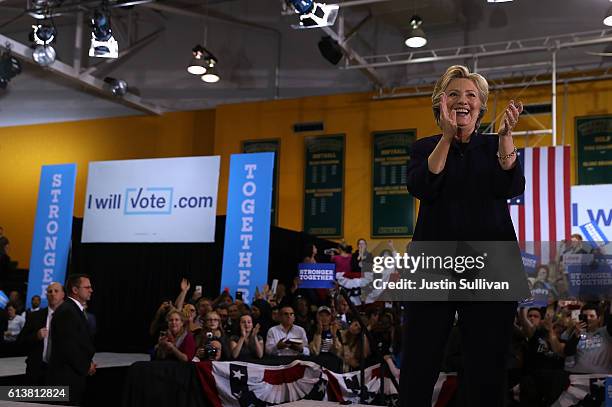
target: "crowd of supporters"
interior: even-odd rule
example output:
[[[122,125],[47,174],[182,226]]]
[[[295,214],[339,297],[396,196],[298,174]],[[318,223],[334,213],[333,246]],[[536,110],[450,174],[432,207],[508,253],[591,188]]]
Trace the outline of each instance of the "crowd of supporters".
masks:
[[[266,364],[285,364],[295,359],[310,360],[338,373],[357,370],[384,361],[386,367],[396,376],[400,376],[402,310],[403,304],[354,300],[360,296],[358,284],[351,285],[352,280],[364,282],[362,265],[373,258],[364,239],[360,239],[356,252],[346,244],[320,255],[315,246],[308,246],[303,262],[336,262],[337,282],[348,285],[345,295],[341,295],[341,286],[328,290],[300,288],[298,277],[286,286],[282,283],[259,287],[248,305],[237,295],[235,299],[226,289],[214,298],[207,298],[186,279],[180,280],[177,299],[160,303],[150,325],[151,359],[186,362],[207,360],[226,361],[234,360]],[[531,288],[549,290],[545,306],[519,306],[517,310],[512,345],[507,354],[509,361],[508,388],[524,406],[545,406],[552,404],[568,386],[570,374],[612,374],[612,325],[609,299],[592,303],[563,299],[559,282],[567,277],[561,261],[547,266],[538,266],[530,282]],[[5,310],[0,310],[0,344],[5,347],[19,344],[19,335],[28,315],[40,306],[40,297],[35,296],[27,309],[20,293],[12,291]],[[463,367],[461,337],[457,319],[446,348],[442,371],[462,373]],[[582,253],[575,244],[567,246],[573,253]],[[483,319],[481,329],[487,330],[487,321]],[[388,252],[397,252],[390,242]],[[364,334],[360,320],[369,334]],[[408,329],[422,329],[417,326]]]
[[[361,304],[352,309],[338,290],[301,289],[297,277],[288,288],[281,283],[273,293],[268,286],[261,287],[250,305],[224,291],[216,298],[203,298],[195,291],[189,297],[190,283],[184,279],[181,284],[181,291],[175,303],[166,302],[161,305],[151,325],[150,335],[158,341],[152,351],[155,358],[186,360],[233,360],[282,364],[297,358],[314,361],[336,372],[354,371],[384,360],[390,371],[398,377],[401,373],[398,367],[401,359],[401,305],[397,303],[374,302]],[[561,264],[539,267],[535,276],[530,279],[530,286],[550,288],[546,306],[521,306],[517,308],[512,346],[507,355],[509,361],[508,390],[514,389],[523,405],[540,406],[550,405],[568,385],[570,374],[612,374],[612,325],[610,321],[610,304],[609,300],[590,303],[573,300],[561,300],[553,288],[564,272]],[[339,249],[325,253],[342,269],[339,282],[351,272],[358,279],[360,261],[370,255],[365,249],[353,253],[350,247],[341,244]],[[455,326],[448,342],[442,370],[461,374],[463,365],[461,339],[458,325],[462,321],[455,321]],[[315,262],[319,257],[315,246],[306,253],[304,262]],[[359,316],[371,335],[363,335]],[[487,320],[482,320],[482,330],[487,329]]]

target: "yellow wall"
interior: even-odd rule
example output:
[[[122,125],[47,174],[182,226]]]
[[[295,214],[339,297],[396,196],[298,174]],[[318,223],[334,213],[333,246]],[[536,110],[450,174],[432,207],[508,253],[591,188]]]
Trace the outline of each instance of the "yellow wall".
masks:
[[[0,172],[3,176],[0,204],[0,225],[4,226],[5,233],[11,242],[10,254],[13,259],[18,261],[20,267],[29,267],[29,262],[41,165],[77,162],[77,174],[75,208],[75,216],[82,216],[88,165],[90,161],[201,155],[213,154],[214,111],[209,111],[175,113],[157,117],[130,117],[40,125],[0,128]]]
[[[161,117],[133,117],[7,128],[0,128],[0,172],[3,176],[0,204],[0,222],[11,241],[11,255],[24,267],[28,267],[40,168],[44,164],[76,162],[78,166],[75,215],[82,216],[88,161],[217,154],[223,156],[219,191],[218,214],[225,214],[228,176],[229,154],[240,152],[240,141],[249,139],[276,138],[281,139],[279,190],[279,226],[296,230],[302,229],[304,136],[292,133],[292,124],[300,122],[321,121],[325,122],[325,134],[346,134],[346,152],[344,222],[344,238],[353,245],[358,237],[370,238],[371,132],[415,128],[419,138],[437,133],[428,97],[374,101],[368,93],[340,95],[220,106],[215,110],[168,114]],[[574,117],[612,113],[612,81],[568,85],[565,127],[566,143],[574,144]],[[511,97],[527,103],[542,103],[550,100],[550,86],[525,89],[511,89],[493,92],[489,100],[489,111],[483,121],[490,122],[495,112],[497,116]],[[532,118],[524,117],[516,130],[551,128],[550,115],[540,115]],[[517,146],[542,146],[551,144],[551,136],[516,137]],[[558,143],[560,143],[563,123],[564,88],[561,84],[558,88]],[[572,182],[575,178],[575,164],[572,168]],[[370,247],[384,242],[370,242]],[[403,241],[396,244],[400,248]]]

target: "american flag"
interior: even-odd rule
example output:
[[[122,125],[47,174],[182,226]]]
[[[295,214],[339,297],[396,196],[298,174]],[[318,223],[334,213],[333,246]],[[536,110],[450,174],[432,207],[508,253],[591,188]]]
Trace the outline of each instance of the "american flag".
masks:
[[[556,250],[557,242],[570,238],[571,233],[570,192],[570,146],[559,146],[557,147],[540,147],[526,148],[518,150],[518,157],[524,171],[526,182],[524,194],[508,201],[511,216],[518,239],[527,252],[534,254],[540,258],[540,262],[545,264],[556,257]]]

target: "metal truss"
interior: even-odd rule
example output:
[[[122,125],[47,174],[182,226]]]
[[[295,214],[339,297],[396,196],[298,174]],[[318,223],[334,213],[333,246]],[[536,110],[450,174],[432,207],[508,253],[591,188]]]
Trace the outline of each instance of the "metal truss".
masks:
[[[514,40],[492,43],[444,48],[433,50],[419,50],[397,53],[391,53],[367,56],[363,56],[364,63],[348,59],[342,69],[349,69],[382,68],[413,64],[458,60],[471,60],[478,61],[484,58],[532,52],[551,52],[555,50],[612,42],[612,28],[594,31],[573,33],[519,40]]]
[[[161,108],[155,105],[145,102],[138,96],[128,93],[121,97],[113,97],[106,87],[104,81],[93,76],[87,73],[82,73],[74,66],[69,65],[57,59],[53,64],[45,68],[46,71],[58,76],[62,77],[79,86],[100,96],[143,112],[149,114],[161,115],[163,112]],[[36,64],[32,58],[32,49],[26,45],[0,34],[0,48],[10,48],[12,54],[24,61],[36,67]]]

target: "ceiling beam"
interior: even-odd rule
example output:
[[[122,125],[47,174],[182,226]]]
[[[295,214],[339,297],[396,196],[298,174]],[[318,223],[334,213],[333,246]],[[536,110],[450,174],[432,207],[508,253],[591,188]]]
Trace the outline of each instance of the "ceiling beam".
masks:
[[[322,30],[334,40],[335,40],[342,49],[345,54],[345,58],[352,60],[358,64],[364,67],[362,71],[374,84],[378,89],[382,89],[384,86],[383,81],[379,75],[374,68],[365,66],[364,65],[368,62],[347,44],[347,39],[341,36],[329,27],[321,27]]]
[[[129,93],[121,97],[113,97],[103,81],[89,74],[80,75],[73,67],[58,60],[57,60],[44,70],[65,79],[76,85],[82,86],[82,88],[106,99],[149,114],[161,115],[163,113],[162,109],[158,106],[144,102],[139,96]],[[25,62],[38,67],[32,58],[32,49],[26,45],[0,34],[0,47],[5,48],[9,45],[12,54]]]
[[[523,53],[542,52],[549,52],[555,49],[561,49],[594,45],[612,42],[612,29],[607,29],[581,33],[575,33],[521,40],[511,40],[503,42],[483,44],[468,45],[451,48],[428,50],[421,50],[391,54],[382,54],[363,57],[364,62],[352,64],[341,68],[346,69],[380,68],[416,64],[467,59],[478,59]]]

